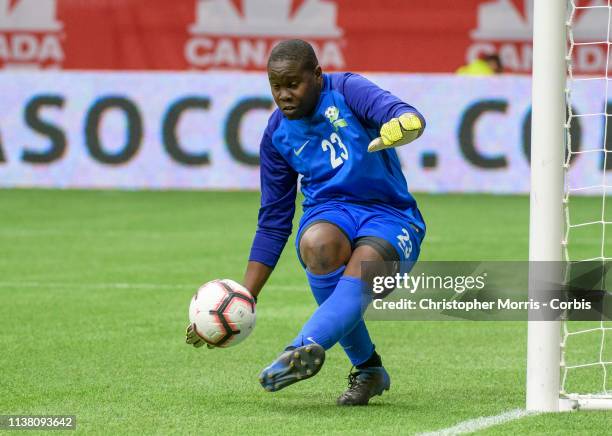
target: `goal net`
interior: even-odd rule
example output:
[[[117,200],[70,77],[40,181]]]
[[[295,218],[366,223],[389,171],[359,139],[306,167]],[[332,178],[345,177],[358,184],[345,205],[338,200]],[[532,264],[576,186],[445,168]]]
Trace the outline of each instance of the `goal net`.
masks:
[[[591,313],[593,321],[545,321],[531,312],[528,327],[526,407],[529,411],[552,411],[582,409],[612,409],[612,323],[604,319],[611,303],[610,294],[601,290],[610,289],[612,270],[606,284],[606,266],[612,259],[612,246],[606,243],[607,235],[612,236],[612,202],[607,200],[607,195],[612,186],[607,174],[612,175],[612,107],[610,86],[612,15],[612,0],[536,0],[534,4],[531,179],[529,248],[530,272],[530,297],[539,298],[546,289],[538,285],[536,265],[543,261],[565,266],[545,276],[549,283],[559,283],[564,268],[566,284],[574,277],[573,272],[594,264],[597,284],[585,287],[590,293],[597,291],[605,306]]]
[[[607,241],[612,241],[612,202],[606,200],[612,181],[606,176],[612,173],[612,123],[612,94],[610,90],[612,0],[569,0],[567,7],[567,71],[566,96],[567,117],[565,125],[566,136],[565,175],[563,206],[565,221],[565,234],[562,242],[563,258],[567,263],[568,272],[580,262],[601,262],[601,289],[610,289],[606,284],[605,263],[612,261],[612,247]],[[560,409],[593,408],[612,408],[612,323],[603,316],[599,321],[580,322],[564,320],[562,324],[561,349]]]

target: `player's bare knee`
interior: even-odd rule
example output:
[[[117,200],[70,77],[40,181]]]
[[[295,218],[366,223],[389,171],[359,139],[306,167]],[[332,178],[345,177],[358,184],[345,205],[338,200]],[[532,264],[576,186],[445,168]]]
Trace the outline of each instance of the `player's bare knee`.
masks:
[[[314,253],[305,260],[306,265],[308,269],[311,273],[320,275],[329,273],[341,267],[345,263],[337,257],[332,254],[329,251],[323,250],[316,254]]]
[[[306,241],[302,240],[300,246],[302,258],[308,269],[315,274],[325,274],[337,269],[346,263],[350,255],[350,246],[349,253],[342,254],[345,250],[342,243],[337,240],[307,239]]]
[[[336,226],[326,223],[315,224],[305,232],[300,241],[300,254],[309,271],[315,274],[326,274],[335,270],[346,264],[351,255],[351,246],[346,237]]]

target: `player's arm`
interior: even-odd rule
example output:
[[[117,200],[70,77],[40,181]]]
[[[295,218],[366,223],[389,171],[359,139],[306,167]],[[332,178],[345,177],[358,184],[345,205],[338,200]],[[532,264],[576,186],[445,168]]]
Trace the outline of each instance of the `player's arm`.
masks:
[[[297,187],[297,174],[287,163],[273,146],[271,136],[270,123],[265,132],[260,145],[261,206],[259,212],[257,229],[253,242],[244,278],[243,284],[256,299],[273,270],[292,230],[292,221],[295,210],[295,203]],[[194,324],[189,324],[186,331],[186,343],[197,348],[206,344],[195,331]]]
[[[243,284],[251,293],[255,298],[260,292],[264,285],[273,271],[273,267],[264,264],[256,261],[249,261],[244,275]]]
[[[425,120],[422,114],[415,108],[361,76],[356,74],[347,73],[344,77],[343,92],[348,105],[366,126],[375,130],[379,134],[370,143],[368,148],[369,152],[405,145],[417,139],[423,132],[425,128]]]
[[[261,206],[259,210],[258,225],[252,246],[243,282],[244,286],[256,297],[260,292],[273,270],[292,231],[292,220],[294,216],[298,174],[292,169],[272,144],[272,129],[268,127],[262,139],[260,148]]]

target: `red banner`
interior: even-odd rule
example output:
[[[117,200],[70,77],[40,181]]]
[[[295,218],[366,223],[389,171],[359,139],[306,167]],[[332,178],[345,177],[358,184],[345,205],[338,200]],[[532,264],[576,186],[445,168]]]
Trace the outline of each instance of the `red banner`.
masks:
[[[322,66],[327,70],[406,72],[453,72],[460,66],[486,53],[498,52],[507,72],[530,73],[532,60],[532,0],[437,0],[429,2],[397,0],[190,0],[0,0],[0,68],[54,68],[74,70],[176,70],[209,69],[264,70],[269,50],[278,40],[290,38],[306,39],[315,45]],[[604,44],[578,45],[573,54],[575,71],[585,73],[604,71],[607,63],[607,46],[608,8],[603,0],[584,0],[581,4],[603,7],[578,10],[574,17],[573,36],[576,41],[600,41]]]

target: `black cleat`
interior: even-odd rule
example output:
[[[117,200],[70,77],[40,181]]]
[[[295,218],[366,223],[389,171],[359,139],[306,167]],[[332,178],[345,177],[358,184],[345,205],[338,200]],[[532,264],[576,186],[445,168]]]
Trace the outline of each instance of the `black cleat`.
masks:
[[[384,367],[371,367],[351,372],[348,377],[348,388],[337,400],[338,405],[346,406],[367,405],[370,399],[377,395],[382,395],[383,391],[390,389],[390,378]]]
[[[317,344],[309,344],[283,352],[276,360],[260,373],[259,380],[263,388],[267,391],[271,392],[280,390],[296,382],[307,379],[317,374],[321,368],[325,360],[325,351],[323,347]]]

